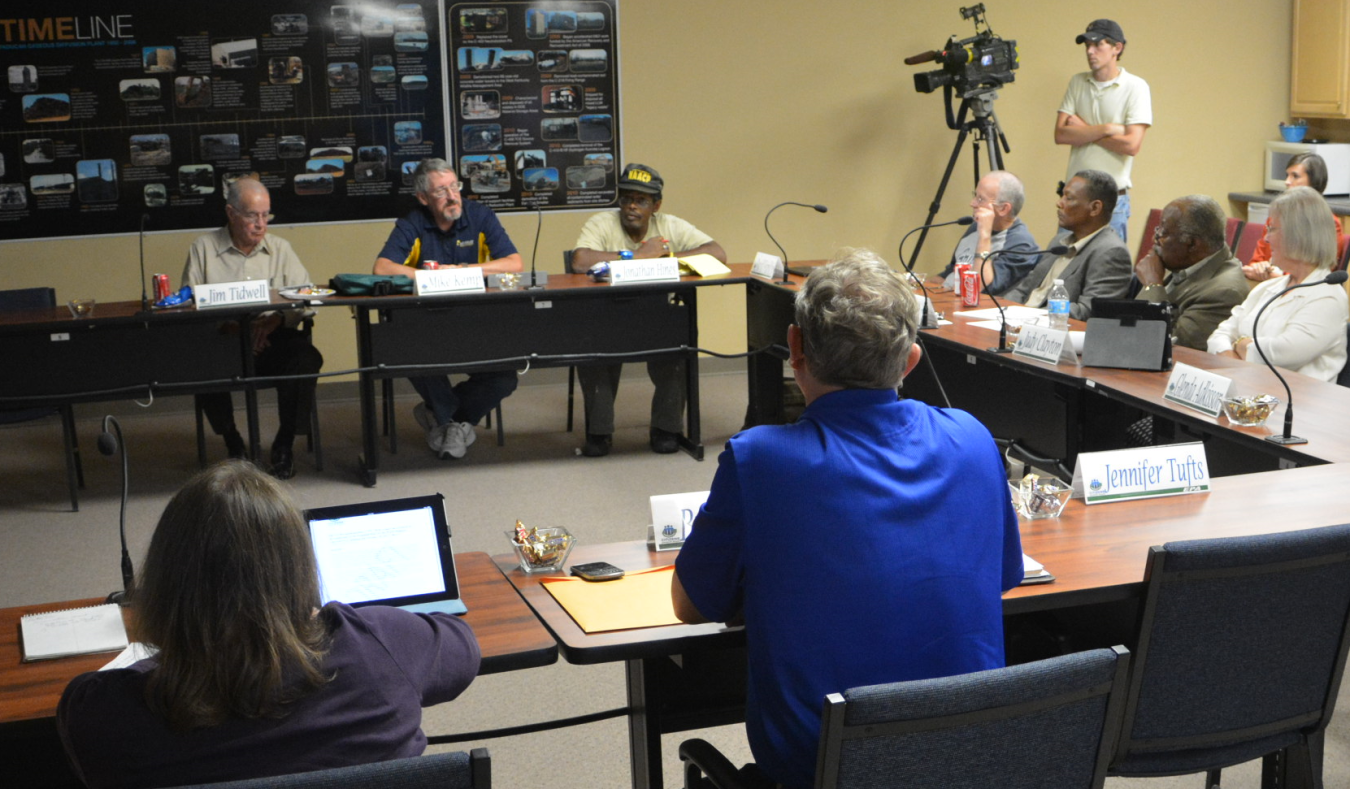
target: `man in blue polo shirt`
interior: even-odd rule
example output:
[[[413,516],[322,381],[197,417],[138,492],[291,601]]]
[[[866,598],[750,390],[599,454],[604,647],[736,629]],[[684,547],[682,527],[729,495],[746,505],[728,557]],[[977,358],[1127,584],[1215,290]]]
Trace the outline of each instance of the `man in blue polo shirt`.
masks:
[[[1001,594],[1023,578],[1020,538],[1001,457],[988,431],[967,413],[897,398],[896,387],[919,360],[917,302],[907,286],[870,250],[847,250],[831,264],[814,270],[796,298],[795,322],[788,330],[790,364],[808,405],[796,424],[754,427],[731,438],[721,456],[710,494],[677,558],[671,593],[676,613],[684,622],[727,621],[743,615],[749,652],[746,734],[760,770],[773,782],[791,788],[812,786],[824,696],[856,687],[966,673],[1004,666]]]
[[[408,275],[433,260],[441,267],[480,266],[485,273],[519,272],[522,268],[522,259],[492,210],[476,201],[463,201],[461,193],[462,185],[452,165],[441,158],[423,159],[414,172],[416,195],[421,207],[397,221],[372,270],[377,275]],[[408,379],[424,400],[414,408],[414,418],[426,432],[429,448],[441,458],[461,458],[475,439],[473,427],[517,387],[517,376],[513,371],[472,373],[467,380],[452,387],[446,375],[419,376]]]

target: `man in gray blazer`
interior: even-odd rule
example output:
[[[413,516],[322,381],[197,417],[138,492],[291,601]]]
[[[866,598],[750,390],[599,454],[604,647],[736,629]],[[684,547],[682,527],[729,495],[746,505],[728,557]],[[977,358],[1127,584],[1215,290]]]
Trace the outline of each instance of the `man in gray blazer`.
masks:
[[[1206,341],[1218,325],[1231,314],[1232,308],[1246,300],[1249,288],[1238,261],[1225,243],[1225,216],[1217,202],[1206,195],[1191,195],[1176,199],[1165,207],[1150,252],[1135,266],[1135,273],[1143,288],[1136,298],[1153,302],[1166,302],[1174,305],[1173,335],[1175,344],[1206,351]]]
[[[1054,244],[1068,246],[1065,255],[1044,254],[1034,269],[1007,295],[1008,299],[1033,307],[1044,307],[1055,279],[1062,279],[1070,297],[1070,318],[1086,321],[1091,315],[1093,298],[1123,298],[1130,282],[1132,268],[1129,250],[1109,224],[1118,193],[1116,183],[1110,175],[1096,170],[1084,170],[1075,174],[1065,185],[1057,210],[1059,225],[1067,231],[1056,238]]]

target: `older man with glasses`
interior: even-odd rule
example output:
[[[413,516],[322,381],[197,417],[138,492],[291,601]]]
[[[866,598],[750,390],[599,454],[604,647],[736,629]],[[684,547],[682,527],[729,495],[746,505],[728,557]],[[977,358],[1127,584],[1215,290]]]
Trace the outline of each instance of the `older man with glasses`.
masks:
[[[616,260],[626,251],[635,259],[708,254],[725,263],[727,254],[713,238],[683,219],[661,212],[664,181],[655,170],[643,164],[627,164],[618,176],[618,210],[594,214],[585,224],[578,239],[571,263],[574,272],[584,272],[597,263]],[[649,440],[652,451],[663,454],[676,452],[682,428],[686,396],[683,359],[660,359],[647,362],[648,373],[656,389],[652,400]],[[577,368],[586,408],[587,434],[582,454],[591,458],[607,455],[611,449],[614,426],[614,403],[623,364],[582,366]]]
[[[979,180],[970,204],[974,221],[960,240],[947,267],[940,274],[944,279],[944,287],[959,291],[960,283],[956,281],[955,268],[957,264],[971,264],[981,276],[985,292],[1001,295],[1017,285],[1038,263],[1038,246],[1029,229],[1018,217],[1025,201],[1025,192],[1021,180],[1008,171],[992,171]]]
[[[465,201],[461,196],[462,185],[453,166],[441,158],[423,159],[414,171],[414,185],[419,207],[396,223],[374,265],[373,272],[379,275],[412,275],[413,271],[434,262],[441,268],[479,266],[487,273],[519,272],[522,268],[522,259],[492,210],[476,200]],[[517,388],[517,377],[514,371],[472,373],[467,380],[453,386],[446,375],[415,376],[408,379],[424,400],[414,408],[414,417],[426,433],[429,448],[441,459],[462,458],[475,439],[474,426]]]
[[[227,226],[196,238],[190,248],[181,284],[193,285],[267,279],[271,288],[280,289],[312,283],[309,274],[287,241],[267,232],[272,218],[269,189],[255,178],[242,178],[229,187],[226,206]],[[256,374],[262,376],[311,375],[321,370],[323,358],[307,336],[297,328],[304,315],[299,310],[265,313],[252,322]],[[314,378],[282,382],[277,387],[279,426],[270,451],[270,472],[278,478],[287,479],[294,475],[292,445],[298,426],[309,426],[315,383]],[[245,444],[235,425],[231,395],[227,392],[198,395],[201,406],[215,433],[223,437],[230,457],[245,457]]]
[[[1176,345],[1205,350],[1208,339],[1220,323],[1231,315],[1233,308],[1244,302],[1250,292],[1240,264],[1225,242],[1225,215],[1216,200],[1204,195],[1189,195],[1174,200],[1165,207],[1154,235],[1152,249],[1135,264],[1135,274],[1142,287],[1137,299],[1174,304],[1173,335]]]

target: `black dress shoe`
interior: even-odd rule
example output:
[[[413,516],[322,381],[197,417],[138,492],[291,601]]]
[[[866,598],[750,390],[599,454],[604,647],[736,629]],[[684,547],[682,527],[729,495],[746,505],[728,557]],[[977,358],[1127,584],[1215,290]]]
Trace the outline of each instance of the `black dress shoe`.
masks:
[[[607,434],[588,434],[586,436],[586,441],[581,450],[582,454],[587,457],[600,457],[608,455],[611,449],[612,443],[612,436]]]
[[[653,452],[660,454],[668,454],[675,453],[678,449],[678,434],[667,431],[657,428],[651,428],[650,433],[650,445]]]
[[[286,480],[294,476],[295,472],[292,448],[274,446],[271,451],[270,458],[271,463],[269,473],[277,479]]]

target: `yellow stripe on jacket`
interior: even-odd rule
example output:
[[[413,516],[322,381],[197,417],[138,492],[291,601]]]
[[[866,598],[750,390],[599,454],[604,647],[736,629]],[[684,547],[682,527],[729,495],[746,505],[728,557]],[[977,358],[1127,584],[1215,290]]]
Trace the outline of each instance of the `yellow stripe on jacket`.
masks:
[[[414,268],[418,268],[420,264],[420,238],[415,238],[408,255],[402,265]]]

